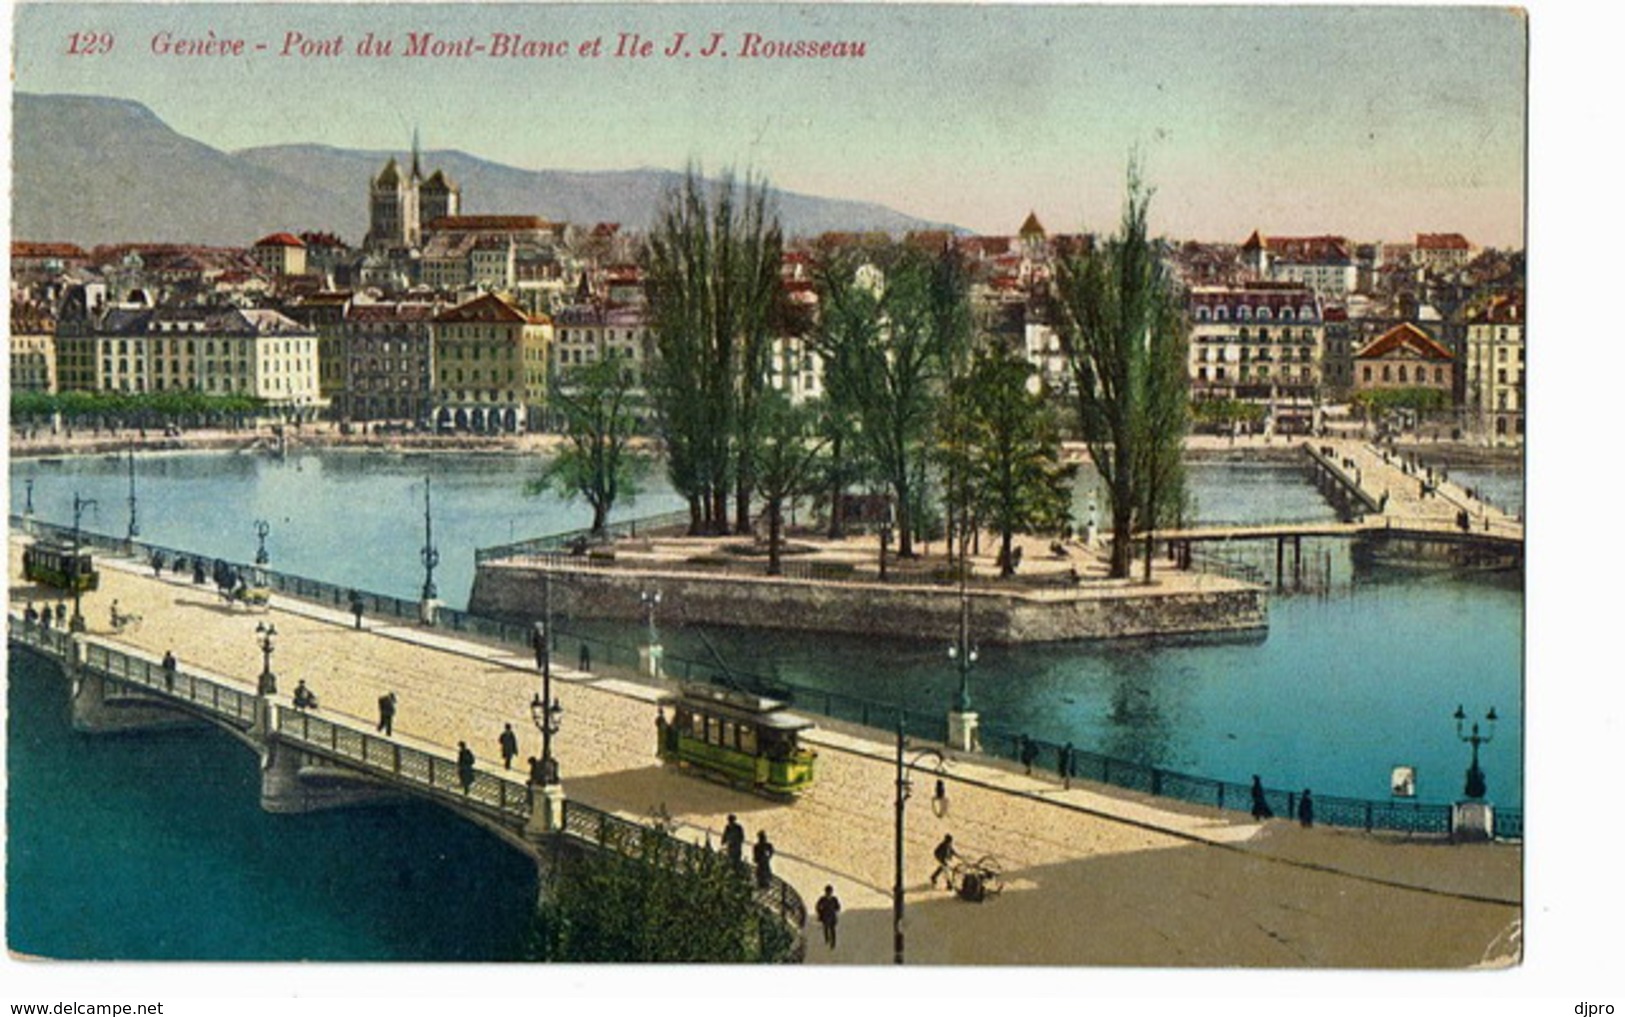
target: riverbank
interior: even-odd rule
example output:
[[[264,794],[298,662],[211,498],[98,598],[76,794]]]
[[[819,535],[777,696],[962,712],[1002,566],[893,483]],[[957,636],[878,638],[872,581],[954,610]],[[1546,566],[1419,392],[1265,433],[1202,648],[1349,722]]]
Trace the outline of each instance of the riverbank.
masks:
[[[138,452],[275,452],[280,440],[272,427],[233,429],[199,429],[168,433],[132,429],[44,433],[21,437],[13,430],[9,446],[12,459],[35,459],[82,455],[125,454],[133,448]],[[288,451],[350,450],[392,452],[442,452],[462,454],[545,454],[553,452],[566,440],[559,434],[494,435],[403,433],[340,429],[337,425],[320,423],[285,429],[281,440]]]

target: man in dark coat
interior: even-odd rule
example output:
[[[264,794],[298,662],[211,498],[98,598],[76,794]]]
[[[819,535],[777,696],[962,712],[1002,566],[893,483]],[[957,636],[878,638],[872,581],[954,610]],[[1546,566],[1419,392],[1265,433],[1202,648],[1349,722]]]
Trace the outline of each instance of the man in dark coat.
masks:
[[[759,831],[758,839],[753,848],[753,859],[755,863],[756,881],[759,888],[765,889],[769,887],[772,879],[771,861],[777,849],[769,842],[765,831]]]
[[[729,860],[737,866],[742,864],[743,849],[745,838],[745,832],[743,827],[738,821],[736,815],[730,813],[722,835],[722,842]]]
[[[505,769],[511,769],[511,764],[518,751],[517,737],[510,723],[505,723],[504,729],[499,738],[499,745]]]
[[[937,862],[937,866],[931,875],[930,880],[931,887],[936,888],[938,877],[947,876],[951,877],[951,863],[958,855],[953,843],[953,838],[951,834],[945,834],[944,838],[933,851],[933,855]]]
[[[393,720],[396,712],[397,698],[395,693],[391,691],[379,697],[378,703],[379,719],[377,729],[388,736],[392,736],[393,730]]]
[[[465,742],[460,741],[457,761],[458,777],[465,794],[469,793],[475,776],[475,757],[472,750],[468,748]]]
[[[1298,805],[1298,817],[1301,824],[1304,828],[1312,827],[1314,818],[1314,808],[1310,789],[1306,788],[1303,792]]]
[[[838,916],[841,909],[840,900],[835,896],[832,886],[826,885],[823,896],[816,901],[815,912],[823,929],[825,942],[830,949],[834,949],[836,945]]]

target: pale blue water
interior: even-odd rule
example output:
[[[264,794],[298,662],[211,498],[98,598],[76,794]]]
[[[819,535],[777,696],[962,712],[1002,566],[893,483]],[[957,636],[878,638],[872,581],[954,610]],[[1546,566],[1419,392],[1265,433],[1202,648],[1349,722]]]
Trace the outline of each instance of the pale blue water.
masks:
[[[75,734],[67,724],[67,686],[55,666],[19,650],[8,666],[7,946],[17,953],[47,957],[134,960],[499,960],[514,957],[536,893],[533,864],[480,829],[433,806],[413,804],[293,816],[269,815],[259,809],[258,761],[244,745],[216,730],[116,736]]]
[[[136,739],[90,739],[68,733],[59,699],[14,662],[11,708],[11,948],[95,957],[501,957],[520,919],[497,922],[503,932],[470,929],[484,913],[517,914],[512,880],[496,873],[517,856],[431,808],[274,818],[259,812],[251,759],[229,738],[203,733]],[[1495,802],[1521,805],[1522,574],[1457,575],[1356,563],[1347,542],[1305,542],[1306,572],[1328,567],[1338,584],[1329,596],[1274,596],[1267,637],[1242,640],[1151,640],[982,650],[971,688],[986,727],[1241,783],[1257,772],[1274,788],[1313,787],[1317,794],[1385,798],[1392,765],[1416,766],[1422,801],[1449,801],[1459,794],[1467,757],[1450,717],[1459,702],[1476,716],[1493,704],[1503,721],[1481,757]],[[275,461],[255,456],[177,455],[136,460],[142,539],[220,556],[252,557],[254,518],[269,519],[275,568],[411,598],[421,586],[422,477],[433,475],[440,595],[452,605],[465,603],[473,572],[473,547],[586,525],[586,509],[519,493],[536,464],[516,458],[389,457],[336,453]],[[920,711],[948,707],[958,680],[943,651],[952,632],[916,644],[715,629],[707,634],[731,667]],[[1293,465],[1208,463],[1190,469],[1196,517],[1205,523],[1328,520],[1334,515]],[[13,462],[11,511],[22,510],[25,478],[33,477],[36,515],[65,524],[74,491],[100,502],[87,528],[122,534],[128,481],[122,461]],[[110,892],[141,927],[81,932]],[[661,628],[670,652],[705,660],[701,641],[667,621]],[[679,499],[661,488],[629,508],[638,515],[677,508]],[[595,623],[582,629],[631,646],[641,627]],[[354,857],[377,857],[381,846],[397,860],[357,873]],[[201,779],[162,780],[170,765],[192,766]],[[186,830],[194,855],[181,866],[176,830]],[[1252,551],[1260,566],[1273,568],[1273,545]],[[1087,479],[1078,493],[1080,518],[1087,509]],[[407,871],[404,890],[384,870]],[[116,842],[101,831],[133,831]]]

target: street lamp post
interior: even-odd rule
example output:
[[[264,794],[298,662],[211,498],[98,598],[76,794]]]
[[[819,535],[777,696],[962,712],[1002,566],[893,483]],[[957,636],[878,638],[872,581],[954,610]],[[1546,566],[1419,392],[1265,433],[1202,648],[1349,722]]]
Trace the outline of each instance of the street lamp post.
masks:
[[[422,590],[420,618],[427,625],[433,625],[435,620],[435,610],[438,605],[437,596],[437,589],[434,582],[433,573],[440,560],[438,551],[433,544],[432,527],[431,478],[425,477],[425,507],[424,511],[425,541],[419,555],[425,569],[425,578]]]
[[[1480,734],[1479,722],[1472,722],[1470,734],[1465,732],[1466,715],[1463,707],[1459,705],[1454,717],[1458,738],[1472,746],[1471,762],[1466,774],[1463,796],[1474,801],[1481,801],[1486,795],[1487,783],[1479,761],[1479,746],[1491,743],[1498,718],[1493,706],[1483,718],[1488,725],[1488,733]]]
[[[887,554],[891,536],[893,523],[888,514],[887,518],[882,519],[879,526],[879,534],[880,540],[879,545],[878,576],[880,581],[885,581],[887,577]]]
[[[30,477],[25,480],[25,494],[24,527],[25,532],[32,534],[34,530],[34,522],[33,518],[34,512],[33,498],[34,478]]]
[[[127,500],[129,511],[127,529],[127,545],[132,551],[136,539],[140,533],[137,514],[137,500],[135,476],[135,444],[132,440],[128,452],[128,472],[129,492]]]
[[[893,912],[894,964],[904,964],[905,948],[904,917],[904,884],[905,858],[904,851],[905,805],[911,794],[912,782],[907,775],[917,768],[921,760],[927,757],[934,757],[939,775],[947,761],[935,748],[923,748],[905,760],[906,744],[902,713],[899,713],[896,738],[896,751]],[[947,800],[944,782],[938,778],[933,800],[940,812],[945,809]]]
[[[534,636],[543,683],[541,692],[533,697],[530,707],[531,718],[542,737],[542,754],[537,766],[541,773],[532,772],[531,782],[540,794],[540,800],[533,804],[530,828],[537,833],[551,833],[562,827],[564,798],[558,779],[558,766],[553,756],[552,739],[560,730],[563,708],[551,691],[551,634],[548,629],[550,619],[535,623]],[[547,584],[544,576],[544,617],[547,609]]]
[[[262,519],[254,522],[253,527],[258,540],[258,547],[255,557],[255,564],[261,566],[268,565],[270,558],[265,545],[266,539],[271,531],[271,525],[266,521]]]
[[[979,655],[977,647],[970,641],[969,624],[969,604],[967,582],[968,564],[963,538],[959,563],[960,595],[959,628],[956,642],[948,647],[948,658],[957,664],[959,676],[957,696],[948,716],[949,743],[960,751],[976,751],[979,747],[979,716],[972,708],[969,681],[969,672]]]
[[[659,677],[661,672],[662,647],[660,643],[656,625],[656,610],[662,600],[662,593],[657,590],[645,590],[640,593],[640,600],[646,615],[648,635],[646,645],[640,652],[640,662],[645,673],[652,677]]]
[[[74,632],[82,632],[86,630],[86,622],[82,614],[81,605],[82,588],[77,571],[79,555],[81,548],[81,527],[82,513],[85,508],[97,507],[98,503],[93,499],[82,499],[76,491],[73,500],[73,537],[72,544],[74,573],[71,579],[74,601],[74,611],[70,623],[70,630]]]
[[[258,687],[259,694],[263,696],[275,694],[276,690],[276,680],[272,669],[271,662],[275,647],[274,640],[277,632],[273,623],[263,621],[258,623],[255,630],[258,637],[258,644],[263,656],[263,664]]]

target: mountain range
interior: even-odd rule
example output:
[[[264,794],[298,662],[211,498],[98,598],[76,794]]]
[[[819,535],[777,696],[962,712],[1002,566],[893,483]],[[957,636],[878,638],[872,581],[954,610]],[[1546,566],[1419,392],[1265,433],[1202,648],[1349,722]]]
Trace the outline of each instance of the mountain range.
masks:
[[[14,98],[12,232],[16,239],[94,244],[124,241],[171,242],[243,247],[273,231],[326,230],[358,245],[367,230],[367,185],[393,153],[294,143],[226,152],[178,133],[142,103],[115,98],[17,93]],[[525,214],[583,224],[614,221],[638,230],[651,223],[661,196],[683,174],[659,169],[589,172],[526,169],[499,164],[455,149],[423,152],[423,171],[442,170],[461,187],[464,214]],[[827,231],[953,229],[872,204],[779,191],[775,195],[782,225],[790,235],[811,235]]]

